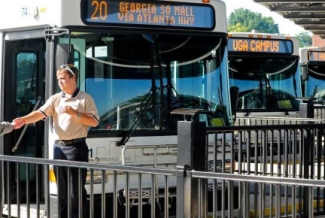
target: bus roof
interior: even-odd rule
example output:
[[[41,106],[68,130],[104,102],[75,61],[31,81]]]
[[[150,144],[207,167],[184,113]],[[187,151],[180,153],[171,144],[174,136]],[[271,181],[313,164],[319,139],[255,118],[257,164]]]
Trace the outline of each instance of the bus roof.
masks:
[[[20,28],[31,28],[41,26],[68,27],[71,26],[87,26],[81,19],[81,4],[82,0],[13,0],[8,1],[0,1],[0,20],[1,18],[0,30]],[[226,6],[224,2],[220,0],[210,0],[210,4],[214,5],[215,23],[214,31],[219,32],[227,33],[227,25]],[[177,2],[202,4],[207,5],[207,3],[202,3],[202,0],[177,0]],[[93,24],[93,26],[97,25],[96,28],[102,24]],[[173,1],[158,1],[161,2],[175,2]],[[138,1],[137,3],[142,2],[144,1]],[[201,13],[200,16],[204,16]],[[149,4],[149,0],[147,4]]]
[[[286,39],[297,38],[295,37],[284,35],[274,34],[270,33],[266,33],[250,32],[229,32],[228,35],[230,37],[243,37],[260,38],[265,38],[282,39]]]

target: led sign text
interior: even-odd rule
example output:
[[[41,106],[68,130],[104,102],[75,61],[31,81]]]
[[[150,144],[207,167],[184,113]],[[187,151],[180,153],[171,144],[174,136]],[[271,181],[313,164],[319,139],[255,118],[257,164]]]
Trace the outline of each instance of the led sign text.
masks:
[[[309,51],[308,54],[308,60],[311,61],[325,61],[325,51]]]
[[[240,40],[233,40],[233,50],[238,51],[244,51],[263,52],[277,52],[279,49],[279,42],[275,41],[265,40],[244,40],[238,39]]]
[[[168,2],[140,2],[105,0],[84,0],[82,4],[83,4],[84,11],[82,15],[83,20],[88,24],[116,24],[145,25],[153,25],[173,27],[202,28],[210,29],[214,28],[215,22],[214,15],[214,11],[212,7],[208,5]]]
[[[119,2],[119,10],[118,17],[120,21],[133,22],[135,21],[140,22],[147,22],[153,24],[161,24],[168,23],[173,25],[177,22],[179,24],[189,25],[193,25],[195,17],[193,13],[193,7],[175,6],[172,12],[170,6],[161,5],[158,9],[154,4],[137,3]],[[97,19],[94,16],[93,19]],[[159,11],[159,13],[156,12]]]
[[[228,51],[249,52],[261,52],[266,53],[264,52],[273,53],[292,53],[292,42],[288,40],[280,40],[260,39],[238,38],[230,38],[228,42]]]

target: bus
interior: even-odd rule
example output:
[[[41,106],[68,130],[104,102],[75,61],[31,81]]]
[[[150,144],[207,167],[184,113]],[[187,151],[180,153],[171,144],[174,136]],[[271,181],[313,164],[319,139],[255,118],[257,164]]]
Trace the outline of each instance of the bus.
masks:
[[[56,69],[64,63],[73,63],[79,70],[78,87],[88,93],[94,98],[100,117],[99,126],[90,129],[87,140],[90,161],[101,164],[116,164],[150,166],[161,164],[168,167],[174,166],[176,162],[175,152],[159,156],[159,151],[150,153],[158,153],[157,158],[144,154],[141,149],[145,147],[177,147],[177,121],[192,119],[186,115],[170,113],[178,109],[202,110],[212,112],[199,115],[200,121],[217,125],[219,119],[226,125],[231,125],[233,121],[229,90],[227,39],[227,21],[225,3],[219,0],[136,1],[104,0],[13,0],[0,3],[0,17],[2,21],[0,25],[0,87],[1,91],[0,108],[0,119],[9,121],[35,110],[53,94],[60,91],[56,79]],[[50,121],[46,120],[25,127],[1,138],[0,145],[3,154],[22,156],[52,158],[53,135]],[[56,182],[51,169],[49,187],[51,197],[56,198]],[[32,188],[37,178],[30,174],[30,199],[38,193]],[[112,193],[112,179],[106,179],[105,189],[108,195]],[[87,184],[93,179],[94,184],[102,182],[100,173],[96,178],[87,177]],[[25,168],[20,168],[20,177],[23,183],[25,176]],[[100,187],[95,185],[93,192],[95,196],[101,192]],[[14,178],[15,172],[7,173]]]
[[[233,32],[229,33],[228,48],[229,70],[229,80],[230,86],[238,87],[239,91],[238,99],[236,109],[236,117],[263,116],[288,116],[297,117],[299,113],[299,108],[300,102],[298,99],[302,97],[299,64],[299,44],[297,38],[281,35],[261,33],[240,33]]]
[[[325,70],[325,47],[309,47],[305,48],[300,48],[300,62],[302,82],[303,92],[304,97],[310,99],[314,103],[323,105],[325,101],[325,86],[324,82],[325,76],[324,70]]]

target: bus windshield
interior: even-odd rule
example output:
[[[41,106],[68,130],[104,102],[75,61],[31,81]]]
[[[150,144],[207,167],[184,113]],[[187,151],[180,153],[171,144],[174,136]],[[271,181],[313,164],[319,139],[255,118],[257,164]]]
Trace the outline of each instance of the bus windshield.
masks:
[[[299,110],[299,101],[295,99],[299,96],[299,85],[296,77],[298,76],[297,71],[299,62],[298,57],[285,58],[281,57],[267,57],[259,56],[261,57],[242,56],[244,57],[229,56],[230,85],[237,86],[239,87],[239,97],[237,105],[237,111],[268,111]]]
[[[311,63],[309,64],[308,65],[308,80],[306,81],[305,92],[305,96],[308,97],[313,97],[315,103],[319,103],[324,104],[325,102],[325,82],[324,84],[325,76],[325,64],[321,63]]]
[[[91,131],[99,131],[138,130],[150,130],[154,131],[176,129],[178,120],[185,119],[181,116],[170,115],[172,111],[178,108],[209,110],[213,114],[223,118],[225,123],[229,122],[230,113],[227,80],[227,75],[222,74],[227,67],[223,60],[227,41],[221,37],[211,36],[168,35],[160,34],[95,34],[87,32],[83,33],[78,32],[71,41],[78,40],[84,43],[86,54],[74,55],[76,65],[80,64],[80,59],[85,56],[86,73],[85,78],[80,85],[87,92],[92,95],[96,103],[100,117],[100,125],[96,128],[92,128]],[[206,115],[201,121],[208,121]],[[77,46],[74,48],[78,51]]]

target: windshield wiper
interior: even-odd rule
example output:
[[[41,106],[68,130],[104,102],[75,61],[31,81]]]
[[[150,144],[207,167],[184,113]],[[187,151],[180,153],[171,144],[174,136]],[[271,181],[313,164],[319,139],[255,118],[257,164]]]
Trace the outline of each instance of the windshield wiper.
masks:
[[[261,100],[262,97],[263,99],[263,84],[261,79],[260,78],[260,83],[258,87],[255,89],[254,90],[252,93],[252,94],[256,93],[255,97],[252,104],[251,105],[247,112],[244,116],[249,116],[251,113],[253,108],[257,102]],[[260,97],[258,97],[258,94],[260,94]]]
[[[248,110],[246,114],[243,116],[249,116],[251,114],[252,110],[255,105],[259,100],[258,96],[256,94],[256,96],[252,104],[251,105],[251,106]]]
[[[318,85],[315,85],[312,96],[310,96],[314,98],[318,91]]]
[[[130,138],[133,133],[138,126],[143,116],[147,112],[150,105],[152,104],[153,107],[156,107],[157,103],[157,97],[156,97],[159,93],[160,91],[160,103],[162,106],[164,95],[163,90],[163,86],[162,69],[159,49],[156,40],[156,36],[152,34],[152,37],[146,37],[151,39],[147,41],[151,42],[151,50],[152,54],[149,56],[153,58],[150,59],[150,65],[152,77],[151,78],[152,82],[152,86],[149,92],[145,97],[140,104],[139,116],[136,119],[134,123],[128,131],[122,138],[119,142],[115,142],[117,146],[121,146],[125,145]],[[159,129],[163,128],[162,127],[163,117],[163,111],[164,107],[160,106],[159,117]],[[158,66],[158,74],[161,88],[157,88],[155,83],[156,77],[156,69],[155,71],[157,64]],[[159,90],[158,92],[156,91]]]
[[[158,89],[154,86],[155,87],[151,87],[150,91],[148,93],[141,102],[139,106],[139,112],[138,116],[135,120],[133,124],[126,134],[124,135],[120,141],[116,142],[116,146],[121,146],[125,145],[133,133],[134,131],[138,126],[143,116],[144,115],[145,115],[148,110],[149,106],[150,108],[151,101],[153,97],[154,93],[156,93],[156,89]]]
[[[268,107],[273,107],[270,105],[275,104],[276,104],[276,107],[284,110],[285,115],[289,115],[289,113],[287,109],[285,104],[284,103],[280,97],[280,100],[277,96],[281,94],[279,91],[273,90],[270,84],[270,80],[267,76],[266,80],[267,84],[267,92],[266,99],[271,99],[271,102],[269,102]],[[294,87],[295,85],[295,79],[294,81]],[[296,92],[296,87],[295,90]]]

